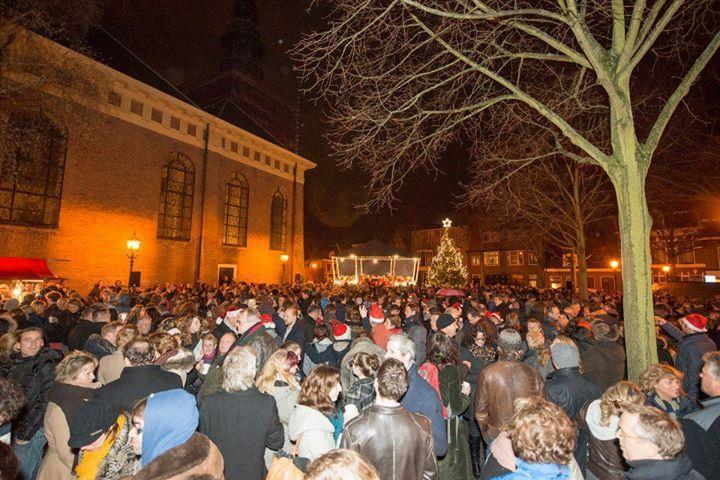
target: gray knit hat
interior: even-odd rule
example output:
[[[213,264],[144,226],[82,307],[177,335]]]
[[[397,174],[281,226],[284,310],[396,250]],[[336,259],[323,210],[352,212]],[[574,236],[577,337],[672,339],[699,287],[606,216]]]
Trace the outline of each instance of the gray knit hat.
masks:
[[[515,352],[522,348],[522,339],[518,331],[512,328],[508,328],[501,331],[498,337],[498,344],[502,351],[506,353]]]
[[[550,347],[553,363],[557,369],[566,368],[575,368],[579,366],[579,353],[577,348],[567,343],[558,343]]]

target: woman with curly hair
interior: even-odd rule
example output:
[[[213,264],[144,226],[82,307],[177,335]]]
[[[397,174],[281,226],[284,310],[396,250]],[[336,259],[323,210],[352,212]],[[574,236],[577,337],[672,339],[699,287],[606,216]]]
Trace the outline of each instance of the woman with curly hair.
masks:
[[[698,405],[684,393],[682,386],[683,373],[671,366],[660,364],[652,364],[642,373],[639,379],[639,385],[645,394],[646,398],[646,405],[655,407],[679,419],[698,409]]]
[[[75,456],[68,444],[70,433],[69,423],[73,416],[82,405],[94,396],[100,384],[95,382],[95,376],[94,371],[98,364],[97,358],[87,352],[75,351],[67,355],[55,368],[56,375],[55,382],[48,392],[48,405],[45,413],[43,425],[48,447],[40,468],[37,479],[42,480],[64,480],[70,478]]]
[[[566,480],[572,478],[570,464],[575,464],[573,456],[576,436],[574,425],[560,407],[540,397],[528,397],[516,400],[514,406],[514,414],[511,422],[503,427],[503,433],[493,442],[492,449],[493,454],[506,469],[511,470],[511,473],[493,478],[496,480]]]
[[[189,314],[180,318],[180,319],[177,323],[177,327],[180,331],[180,336],[183,347],[195,353],[196,349],[200,343],[203,333],[209,330],[203,323],[199,316],[193,314]]]
[[[628,381],[622,381],[608,388],[600,398],[582,408],[578,416],[580,423],[581,430],[587,434],[587,463],[586,480],[622,480],[627,469],[617,438],[619,419],[623,409],[630,405],[644,405],[645,397],[641,389],[633,383]]]
[[[465,367],[459,368],[459,357],[454,340],[442,332],[435,332],[428,340],[428,362],[437,368],[440,397],[447,412],[448,444],[448,453],[438,461],[438,476],[442,479],[464,479],[471,478],[469,448],[468,429],[461,417],[470,404],[471,385],[463,380],[466,372]]]
[[[334,367],[327,365],[319,365],[313,369],[303,383],[298,399],[298,403],[289,421],[289,437],[291,441],[298,442],[298,456],[312,460],[332,449],[336,448],[339,437],[342,430],[342,412],[336,408],[336,403],[342,389],[339,371]]]

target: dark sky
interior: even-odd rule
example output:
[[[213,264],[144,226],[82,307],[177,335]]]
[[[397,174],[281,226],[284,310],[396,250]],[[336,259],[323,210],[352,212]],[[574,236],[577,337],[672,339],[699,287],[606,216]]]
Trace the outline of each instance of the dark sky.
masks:
[[[391,241],[398,231],[408,243],[411,229],[440,226],[440,220],[448,215],[453,216],[453,199],[466,165],[466,157],[460,148],[448,154],[441,173],[433,174],[419,172],[411,176],[393,209],[364,214],[354,206],[366,200],[366,177],[358,171],[341,171],[330,156],[323,134],[327,128],[323,121],[321,109],[302,95],[301,100],[301,155],[318,164],[317,168],[307,173],[305,188],[305,239],[307,257],[323,256],[338,243],[341,247],[375,238]],[[116,0],[108,2],[102,24],[103,29],[124,45],[152,69],[146,67],[101,30],[93,33],[90,44],[98,58],[125,73],[176,96],[181,96],[159,78],[158,73],[182,91],[184,86],[214,74],[223,60],[223,51],[220,36],[225,32],[232,13],[233,0],[214,0],[210,2],[199,2],[195,0]],[[323,19],[317,11],[307,12],[308,0],[257,0],[258,23],[266,48],[262,66],[267,81],[275,88],[283,88],[284,82],[293,83],[292,64],[285,51],[300,39],[300,32],[322,27]]]

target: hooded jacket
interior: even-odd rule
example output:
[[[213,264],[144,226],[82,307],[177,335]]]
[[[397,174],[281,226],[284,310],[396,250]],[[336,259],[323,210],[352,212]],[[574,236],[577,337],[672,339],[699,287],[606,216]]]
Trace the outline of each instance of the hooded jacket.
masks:
[[[624,460],[616,436],[620,417],[612,416],[608,425],[604,426],[600,424],[601,414],[599,399],[592,402],[582,409],[579,414],[580,427],[588,431],[588,454],[587,467],[596,477],[608,480],[622,480],[627,467]]]
[[[335,448],[336,444],[334,438],[334,427],[327,416],[318,410],[307,406],[298,404],[295,408],[289,422],[289,436],[290,440],[296,443],[299,441],[298,456],[312,460]]]
[[[143,431],[141,463],[143,469],[154,459],[167,451],[184,443],[190,438],[197,428],[199,423],[199,413],[196,403],[195,397],[181,389],[174,389],[153,394],[148,397],[145,413],[145,419]]]

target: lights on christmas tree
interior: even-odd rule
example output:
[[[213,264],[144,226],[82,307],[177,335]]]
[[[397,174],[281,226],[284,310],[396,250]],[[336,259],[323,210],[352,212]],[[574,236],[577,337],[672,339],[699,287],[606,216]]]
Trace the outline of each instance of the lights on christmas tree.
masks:
[[[449,234],[449,229],[451,225],[451,221],[446,218],[443,222],[444,231],[437,252],[432,261],[427,274],[427,283],[436,287],[455,288],[459,288],[466,285],[468,276],[462,253],[455,245]]]

